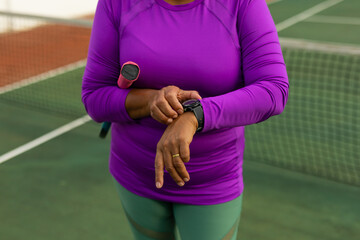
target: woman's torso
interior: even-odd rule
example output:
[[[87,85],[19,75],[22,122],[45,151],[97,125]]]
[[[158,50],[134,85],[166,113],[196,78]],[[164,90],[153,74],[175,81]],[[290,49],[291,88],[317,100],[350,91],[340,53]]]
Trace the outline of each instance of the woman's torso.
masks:
[[[122,1],[122,13],[119,26],[120,64],[130,61],[136,62],[140,68],[140,77],[131,87],[136,88],[147,88],[158,89],[170,85],[174,85],[185,90],[197,90],[203,98],[225,94],[240,88],[243,84],[241,69],[240,47],[237,38],[236,17],[234,7],[236,1],[227,4],[214,0],[196,0],[179,8],[171,5],[162,0],[141,0],[134,3],[130,0]],[[240,127],[216,130],[205,133],[196,133],[190,146],[190,162],[185,164],[191,179],[182,189],[172,179],[166,171],[164,177],[164,187],[160,190],[155,188],[155,174],[154,165],[156,146],[166,126],[159,123],[150,117],[146,117],[126,124],[113,124],[110,163],[110,170],[123,186],[141,195],[158,199],[187,203],[206,204],[223,202],[236,198],[241,192],[243,188],[241,170],[244,145],[244,128]]]

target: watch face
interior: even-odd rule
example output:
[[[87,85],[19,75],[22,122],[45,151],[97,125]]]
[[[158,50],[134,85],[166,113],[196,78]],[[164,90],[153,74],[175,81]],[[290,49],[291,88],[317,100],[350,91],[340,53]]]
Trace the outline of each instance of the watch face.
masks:
[[[189,100],[188,100],[182,103],[184,104],[181,105],[186,106],[192,106],[200,101],[197,99],[191,99]]]

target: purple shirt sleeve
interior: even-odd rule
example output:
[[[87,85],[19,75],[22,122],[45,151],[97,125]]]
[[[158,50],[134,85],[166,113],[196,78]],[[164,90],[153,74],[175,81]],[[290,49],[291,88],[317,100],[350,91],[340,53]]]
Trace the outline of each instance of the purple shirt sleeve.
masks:
[[[130,89],[120,89],[116,84],[120,73],[119,52],[119,46],[118,21],[112,17],[112,13],[114,6],[112,5],[113,1],[99,0],[94,20],[89,47],[87,62],[83,78],[82,91],[82,100],[87,112],[95,121],[100,122],[108,121],[111,122],[123,122],[134,121],[128,114],[125,107],[125,103],[126,97]],[[122,1],[116,1],[120,4]]]
[[[243,88],[221,95],[212,97],[204,98],[201,101],[204,111],[204,127],[203,132],[216,129],[239,126],[243,126],[261,122],[272,116],[279,114],[283,111],[287,101],[289,84],[285,65],[275,25],[265,0],[250,0],[248,1],[240,1],[238,16],[238,35],[241,48],[241,57],[243,77],[245,85]]]

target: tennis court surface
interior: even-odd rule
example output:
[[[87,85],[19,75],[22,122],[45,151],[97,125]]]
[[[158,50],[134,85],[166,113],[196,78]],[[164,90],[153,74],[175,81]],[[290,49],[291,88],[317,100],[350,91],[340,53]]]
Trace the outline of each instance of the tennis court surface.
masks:
[[[360,2],[355,0],[269,0],[269,7],[277,26],[289,75],[290,91],[288,103],[283,113],[265,122],[247,127],[244,167],[245,192],[238,239],[245,240],[318,240],[359,239],[360,233],[360,70]],[[0,12],[0,164],[0,239],[8,240],[31,239],[132,239],[130,229],[108,170],[108,159],[110,138],[103,140],[98,137],[100,125],[89,119],[81,103],[81,80],[84,69],[92,21],[43,18]]]

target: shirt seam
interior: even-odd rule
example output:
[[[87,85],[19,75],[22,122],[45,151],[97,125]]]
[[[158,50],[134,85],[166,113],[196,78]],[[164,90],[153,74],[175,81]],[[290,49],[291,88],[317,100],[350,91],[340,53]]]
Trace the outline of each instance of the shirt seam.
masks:
[[[235,15],[230,12],[229,10],[221,1],[217,0],[216,0],[219,4],[223,6],[224,9],[228,12],[230,16],[234,17]]]
[[[235,48],[239,50],[240,48],[240,44],[238,47],[237,44],[235,44],[235,40],[232,35],[232,34],[228,28],[225,24],[207,5],[205,5],[207,9],[222,25],[225,29],[232,40],[235,47]],[[232,15],[230,14],[230,16],[234,16]],[[239,40],[238,38],[237,40]]]
[[[156,1],[153,1],[148,7],[142,10],[136,14],[131,17],[127,22],[126,25],[123,26],[120,32],[120,39],[122,36],[122,34],[127,26],[128,26],[128,24],[132,22],[135,17],[147,10],[153,7]],[[130,13],[137,4],[145,0],[140,0],[134,4],[132,8],[127,12]]]
[[[248,3],[245,10],[244,9],[244,13],[241,17],[241,20],[239,28],[239,42],[241,43],[243,39],[240,39],[242,31],[244,20],[244,19],[247,14],[249,10],[249,8],[254,4],[251,4],[255,1],[252,1],[248,2]]]

